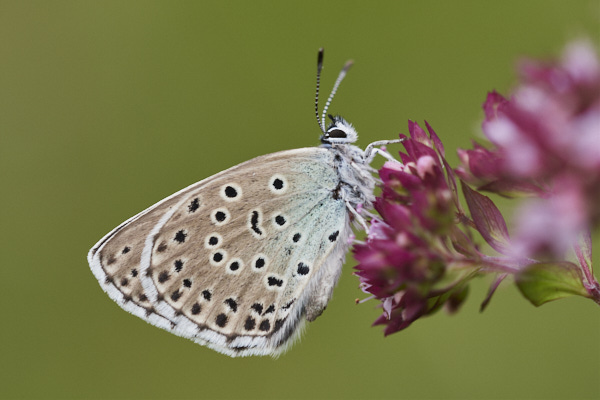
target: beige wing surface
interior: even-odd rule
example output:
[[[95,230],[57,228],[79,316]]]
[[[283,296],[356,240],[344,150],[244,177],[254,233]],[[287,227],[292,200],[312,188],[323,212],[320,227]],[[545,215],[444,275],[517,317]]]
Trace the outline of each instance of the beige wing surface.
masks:
[[[306,148],[270,154],[253,159],[183,189],[123,223],[98,242],[89,252],[88,261],[101,286],[121,307],[157,326],[230,355],[277,354],[299,329],[306,313],[318,315],[324,307],[317,298],[329,295],[337,280],[351,231],[344,201],[337,196],[339,181],[332,154],[325,148]]]

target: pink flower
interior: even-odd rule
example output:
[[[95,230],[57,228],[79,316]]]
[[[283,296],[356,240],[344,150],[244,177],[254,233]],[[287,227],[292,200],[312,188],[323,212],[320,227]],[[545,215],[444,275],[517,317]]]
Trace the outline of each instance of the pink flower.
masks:
[[[489,94],[484,104],[485,118],[482,127],[484,133],[494,146],[490,150],[476,144],[472,150],[458,150],[462,165],[456,169],[457,175],[480,190],[486,190],[507,196],[524,195],[542,197],[530,203],[524,203],[518,214],[515,243],[521,244],[516,251],[519,255],[536,257],[538,249],[555,251],[558,257],[576,240],[579,232],[597,225],[600,220],[600,62],[589,42],[577,42],[568,46],[560,62],[523,61],[520,66],[522,81],[509,101],[494,91]]]
[[[448,176],[443,155],[443,148],[433,129],[428,124],[429,137],[417,123],[409,122],[410,137],[403,142],[407,153],[400,153],[401,162],[386,162],[379,173],[383,183],[382,195],[375,201],[375,207],[382,219],[373,219],[367,243],[354,245],[354,255],[359,264],[356,268],[363,290],[381,300],[384,313],[374,324],[386,324],[385,335],[390,334],[407,327],[418,318],[436,312],[444,303],[450,311],[456,310],[465,298],[466,288],[463,284],[463,265],[472,263],[451,245],[456,207],[456,184],[452,175]],[[464,242],[471,253],[475,253],[474,245],[469,245],[468,240]]]
[[[600,304],[600,285],[592,274],[590,228],[596,227],[600,221],[600,61],[588,43],[578,42],[568,47],[561,62],[524,61],[521,65],[522,82],[508,100],[496,92],[489,93],[483,107],[486,116],[481,128],[493,147],[487,148],[475,142],[472,149],[458,151],[461,165],[453,170],[447,163],[442,142],[428,123],[426,132],[416,123],[409,121],[409,137],[402,135],[405,152],[399,153],[399,161],[387,161],[379,172],[383,190],[373,205],[381,217],[372,219],[367,242],[354,245],[353,252],[358,264],[355,268],[362,290],[379,300],[383,313],[373,324],[384,325],[386,335],[405,329],[421,317],[433,314],[444,306],[450,312],[456,311],[467,297],[469,280],[484,274],[496,275],[480,308],[485,308],[501,282],[511,276],[521,292],[534,306],[574,294],[589,298]],[[493,192],[507,197],[527,196],[518,207],[511,236],[503,215],[492,200],[479,191]],[[490,254],[483,253],[476,241],[479,236],[493,249]],[[463,193],[466,207],[459,200],[459,186]],[[572,250],[576,259],[570,261],[566,255]]]

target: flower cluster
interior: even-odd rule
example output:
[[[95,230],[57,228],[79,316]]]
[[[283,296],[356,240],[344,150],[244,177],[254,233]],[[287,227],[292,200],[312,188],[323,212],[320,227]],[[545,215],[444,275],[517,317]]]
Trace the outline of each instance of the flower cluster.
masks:
[[[404,329],[421,316],[433,314],[443,306],[454,312],[465,299],[470,279],[492,272],[496,277],[482,306],[486,305],[500,282],[511,275],[522,294],[535,305],[574,294],[590,298],[600,303],[600,287],[592,274],[591,259],[591,231],[600,221],[600,60],[587,42],[578,42],[568,46],[561,61],[549,62],[525,61],[520,66],[522,81],[508,100],[496,92],[489,93],[483,106],[485,118],[481,129],[492,145],[488,148],[475,142],[471,150],[457,150],[462,164],[453,170],[445,160],[442,142],[427,122],[427,134],[417,123],[409,122],[409,136],[402,135],[404,150],[397,162],[387,161],[379,172],[383,190],[374,205],[381,218],[373,218],[366,242],[354,245],[354,255],[359,264],[356,268],[363,290],[382,302],[383,313],[374,324],[386,324],[385,335]],[[518,205],[510,235],[502,213],[484,191],[507,197],[527,197]],[[491,247],[493,254],[486,254],[478,246],[476,237],[480,237]],[[465,209],[459,200],[459,186],[466,201]]]

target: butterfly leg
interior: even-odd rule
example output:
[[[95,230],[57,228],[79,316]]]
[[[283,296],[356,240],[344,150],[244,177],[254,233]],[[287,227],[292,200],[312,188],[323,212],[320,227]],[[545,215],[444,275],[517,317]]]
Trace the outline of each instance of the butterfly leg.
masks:
[[[383,150],[376,147],[377,146],[384,146],[390,144],[399,143],[403,142],[406,138],[401,138],[403,139],[385,140],[377,141],[372,143],[367,146],[364,153],[365,155],[366,163],[370,164],[374,158],[376,154],[380,154],[385,158],[392,161],[398,161],[393,158],[390,154]]]
[[[352,206],[348,200],[345,201],[347,209],[354,215],[356,219],[361,225],[367,234],[369,233],[369,229],[365,220],[356,209]]]

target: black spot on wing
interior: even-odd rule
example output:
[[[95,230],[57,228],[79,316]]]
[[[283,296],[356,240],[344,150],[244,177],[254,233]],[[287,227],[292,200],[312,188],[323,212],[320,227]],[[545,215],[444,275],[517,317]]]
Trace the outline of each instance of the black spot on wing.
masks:
[[[226,303],[233,312],[237,312],[237,303],[233,298],[229,298],[225,300],[225,305]]]
[[[310,270],[309,266],[301,262],[298,264],[297,273],[300,275],[307,275],[310,271]]]
[[[255,261],[255,267],[258,269],[260,269],[265,266],[266,263],[264,258],[260,257]]]
[[[279,190],[283,189],[284,183],[281,179],[277,178],[272,182],[273,187],[277,190]]]
[[[187,234],[184,230],[179,230],[175,235],[173,240],[181,244],[182,243],[184,243],[188,235]]]
[[[255,303],[250,307],[255,311],[260,315],[261,314],[263,309],[263,305],[259,303]]]
[[[267,320],[263,320],[260,325],[259,328],[261,331],[268,332],[270,329],[270,322]]]
[[[167,249],[167,245],[164,241],[160,243],[156,250],[158,252],[163,252]]]
[[[230,186],[227,186],[225,189],[225,193],[226,197],[230,198],[234,198],[238,196],[238,192],[237,191],[234,187]]]
[[[180,259],[179,259],[174,262],[174,267],[176,272],[180,272],[182,270],[184,262]]]
[[[194,198],[188,206],[188,212],[191,213],[195,212],[199,207],[200,206],[199,199],[200,198]]]
[[[246,320],[245,322],[244,329],[249,331],[254,329],[256,325],[256,323],[255,319],[249,316]]]
[[[201,311],[201,307],[199,303],[194,303],[192,306],[191,311],[192,315],[196,315],[200,313]]]
[[[182,295],[180,291],[178,290],[174,290],[176,291],[172,292],[171,296],[170,296],[173,301],[176,302],[177,302]]]
[[[331,234],[328,238],[330,242],[335,242],[337,239],[339,235],[339,231],[335,231],[335,232]]]
[[[228,317],[224,314],[222,313],[217,316],[215,321],[216,325],[222,328],[223,327],[227,324],[228,320]]]
[[[265,311],[263,315],[270,314],[268,313],[273,313],[275,311],[275,307],[274,304],[271,304]]]
[[[283,284],[283,280],[277,278],[273,276],[269,276],[267,281],[269,286],[274,286],[281,287]]]
[[[159,283],[163,283],[169,280],[170,278],[170,276],[167,271],[163,271],[159,273],[158,279]]]
[[[293,299],[289,302],[283,306],[282,307],[283,310],[287,310],[288,309],[292,306],[296,299],[295,298]]]
[[[262,235],[262,231],[259,227],[259,212],[255,210],[256,211],[252,211],[251,218],[251,228],[256,234],[260,236]]]

